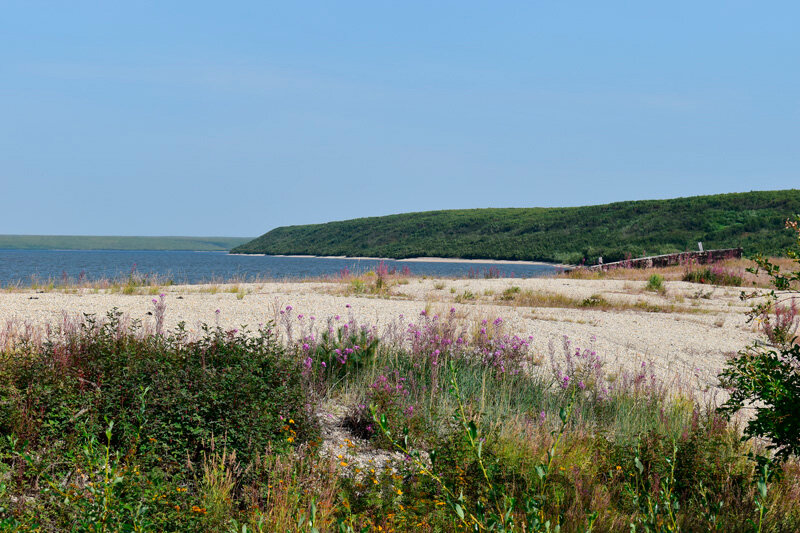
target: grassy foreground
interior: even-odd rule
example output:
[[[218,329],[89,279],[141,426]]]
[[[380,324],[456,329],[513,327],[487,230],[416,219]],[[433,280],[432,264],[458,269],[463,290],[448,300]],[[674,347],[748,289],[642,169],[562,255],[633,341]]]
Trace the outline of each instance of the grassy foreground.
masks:
[[[746,255],[758,252],[770,255],[781,255],[793,242],[791,236],[782,231],[787,213],[800,212],[800,189],[704,196],[661,200],[620,202],[605,205],[562,208],[520,208],[453,210],[414,213],[340,221],[323,224],[280,227],[232,250],[239,253],[337,255],[400,258],[424,256],[545,261],[578,264],[585,260],[592,265],[600,255],[608,262],[639,256],[697,250],[697,241],[703,242],[706,249],[743,246]]]
[[[506,331],[502,317],[472,322],[451,309],[427,309],[383,326],[357,323],[347,312],[325,319],[306,316],[286,305],[277,321],[251,332],[208,326],[200,337],[190,338],[181,326],[169,333],[162,330],[169,303],[163,295],[153,299],[152,321],[142,325],[112,311],[106,318],[86,317],[65,320],[57,330],[43,331],[10,322],[0,330],[0,522],[1,531],[481,531],[693,531],[797,531],[800,526],[800,464],[790,459],[777,474],[751,459],[764,451],[754,442],[741,440],[738,427],[722,418],[687,386],[662,384],[648,365],[630,372],[613,371],[591,346],[575,346],[566,337],[547,354],[531,353],[528,340]]]

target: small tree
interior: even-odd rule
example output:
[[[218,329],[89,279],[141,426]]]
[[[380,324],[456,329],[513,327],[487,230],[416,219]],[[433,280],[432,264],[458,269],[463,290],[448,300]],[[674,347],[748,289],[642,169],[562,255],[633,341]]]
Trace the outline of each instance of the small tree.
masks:
[[[796,338],[786,339],[779,345],[768,346],[760,344],[748,348],[729,360],[720,376],[721,383],[732,395],[719,409],[729,417],[746,406],[755,409],[755,416],[748,421],[745,431],[747,437],[766,437],[770,442],[768,448],[774,450],[778,458],[784,459],[791,455],[800,455],[800,346],[795,343]],[[754,305],[749,314],[749,321],[766,316],[768,312],[800,292],[800,269],[782,273],[780,266],[759,254],[755,259],[757,266],[747,270],[752,273],[765,272],[770,278],[773,287],[764,302]],[[798,250],[787,250],[787,255],[800,267],[800,215],[786,221],[786,228],[797,232]],[[742,292],[742,299],[755,298],[758,293],[746,294]]]

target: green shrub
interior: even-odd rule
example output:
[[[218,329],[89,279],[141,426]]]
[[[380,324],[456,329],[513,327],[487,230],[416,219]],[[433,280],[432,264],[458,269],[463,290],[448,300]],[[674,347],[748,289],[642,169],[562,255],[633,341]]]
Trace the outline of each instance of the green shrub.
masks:
[[[177,463],[198,459],[214,437],[245,459],[269,445],[288,446],[285,419],[294,419],[293,440],[307,440],[316,434],[308,408],[299,365],[286,356],[270,329],[260,329],[257,334],[208,328],[199,340],[188,342],[181,328],[172,335],[141,336],[120,326],[120,313],[112,312],[102,324],[89,319],[66,343],[51,343],[42,351],[25,358],[4,359],[0,372],[5,399],[0,412],[0,432],[14,434],[35,444],[56,440],[76,441],[76,419],[93,434],[101,435],[107,420],[114,420],[120,430],[115,432],[113,446],[120,449],[130,445],[142,425],[164,455]],[[148,390],[145,410],[138,412],[138,396],[144,388]]]
[[[748,421],[745,432],[749,436],[765,437],[770,440],[769,448],[774,450],[778,458],[784,459],[791,455],[800,455],[800,346],[792,343],[793,339],[782,339],[777,348],[757,345],[743,351],[729,360],[720,376],[722,384],[730,390],[730,397],[720,409],[729,416],[746,406],[755,410],[755,416]],[[770,278],[774,288],[791,293],[800,292],[800,270],[785,272],[765,258],[760,256],[755,259],[757,266],[747,270],[755,274],[763,269]],[[776,294],[774,290],[768,295],[767,301],[754,306],[749,314],[751,319],[763,317],[768,309],[775,307],[786,294]],[[798,245],[800,245],[800,215],[793,221],[787,221],[786,226],[796,232]],[[789,249],[788,255],[800,267],[800,252]],[[743,293],[741,298],[758,297],[758,292],[751,295]]]
[[[609,305],[609,303],[602,295],[596,294],[583,300],[580,305],[582,307],[604,307]]]
[[[649,279],[645,288],[647,291],[662,292],[665,290],[663,285],[664,279],[663,277],[657,274],[652,274]]]
[[[686,271],[682,280],[694,283],[708,284],[726,286],[740,286],[744,283],[742,274],[717,266],[704,267],[705,268]]]
[[[508,301],[514,300],[514,299],[521,291],[520,287],[516,286],[512,286],[504,290],[500,298],[501,300]]]

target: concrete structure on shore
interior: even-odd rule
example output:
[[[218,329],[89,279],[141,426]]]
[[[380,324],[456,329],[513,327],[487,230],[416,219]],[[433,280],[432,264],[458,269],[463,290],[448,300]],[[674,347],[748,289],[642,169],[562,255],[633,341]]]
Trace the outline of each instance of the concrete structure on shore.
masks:
[[[742,248],[732,248],[715,250],[684,252],[644,257],[603,264],[603,263],[587,267],[588,269],[606,271],[618,268],[642,268],[663,267],[686,264],[708,264],[730,259],[737,259],[742,257]]]

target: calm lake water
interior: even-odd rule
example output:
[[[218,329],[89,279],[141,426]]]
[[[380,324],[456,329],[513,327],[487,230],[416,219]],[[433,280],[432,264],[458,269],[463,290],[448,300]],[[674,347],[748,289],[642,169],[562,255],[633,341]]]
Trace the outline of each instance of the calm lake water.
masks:
[[[169,279],[177,283],[197,283],[227,280],[276,279],[336,276],[345,269],[355,273],[373,270],[380,261],[353,259],[230,255],[223,252],[77,250],[61,251],[51,250],[0,250],[0,286],[16,284],[29,285],[32,280],[45,281],[52,279],[59,284],[65,277],[70,281],[127,278],[132,270],[141,275],[156,276],[160,279]],[[504,276],[533,277],[548,275],[558,271],[558,267],[547,265],[441,262],[409,262],[386,260],[387,268],[401,271],[407,266],[411,274],[447,277],[466,277],[472,274],[481,277],[490,269],[498,269]]]

